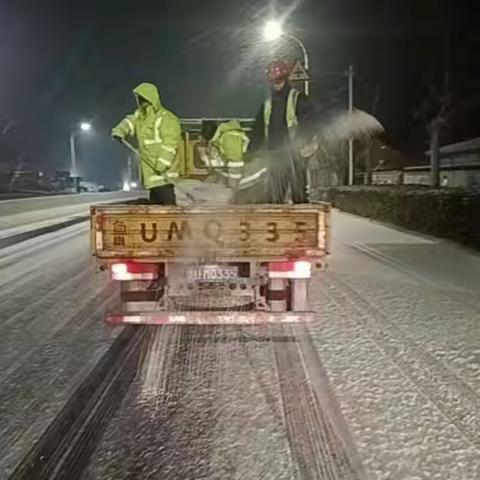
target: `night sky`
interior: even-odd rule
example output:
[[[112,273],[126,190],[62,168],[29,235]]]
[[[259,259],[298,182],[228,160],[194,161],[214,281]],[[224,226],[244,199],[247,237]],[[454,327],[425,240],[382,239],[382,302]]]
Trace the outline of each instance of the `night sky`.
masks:
[[[305,42],[311,56],[314,97],[325,104],[347,102],[346,79],[341,75],[351,62],[357,71],[355,105],[370,112],[376,104],[376,114],[385,126],[389,143],[407,152],[420,152],[426,148],[425,120],[436,110],[439,87],[443,87],[446,70],[455,113],[443,134],[443,143],[480,135],[480,31],[473,1],[409,0],[305,0],[296,2],[247,0],[199,1],[96,1],[0,0],[0,155],[19,158],[47,170],[67,167],[69,162],[68,137],[71,129],[81,119],[92,119],[96,132],[78,140],[79,167],[84,176],[104,182],[118,181],[127,154],[109,140],[109,128],[134,107],[131,91],[136,84],[146,80],[158,85],[164,104],[180,116],[254,116],[265,93],[263,73],[269,52],[260,35],[262,23],[273,16],[286,17],[286,26]]]

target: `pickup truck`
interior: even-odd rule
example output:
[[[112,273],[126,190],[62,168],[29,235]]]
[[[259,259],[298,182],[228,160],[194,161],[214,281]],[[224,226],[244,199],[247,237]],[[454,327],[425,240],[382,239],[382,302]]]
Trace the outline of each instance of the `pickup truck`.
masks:
[[[109,313],[106,320],[112,323],[143,324],[247,324],[308,321],[314,318],[308,303],[308,286],[313,270],[325,266],[330,244],[330,206],[325,203],[307,205],[221,205],[187,206],[127,205],[100,205],[91,207],[91,245],[100,269],[109,271],[111,279],[120,283],[121,311]]]
[[[313,318],[308,303],[308,284],[314,269],[325,267],[330,244],[330,206],[325,203],[306,205],[230,205],[225,201],[216,205],[197,204],[174,207],[147,205],[100,205],[91,207],[91,242],[93,254],[101,270],[109,270],[111,279],[120,283],[121,309],[106,316],[109,322],[137,324],[247,324],[271,322],[299,322]],[[181,167],[181,176],[201,183],[209,176],[209,169],[202,163],[198,151],[202,119],[184,119],[182,123],[183,139],[177,158]],[[241,126],[248,132],[254,119],[240,119]],[[229,119],[214,119],[221,122]]]

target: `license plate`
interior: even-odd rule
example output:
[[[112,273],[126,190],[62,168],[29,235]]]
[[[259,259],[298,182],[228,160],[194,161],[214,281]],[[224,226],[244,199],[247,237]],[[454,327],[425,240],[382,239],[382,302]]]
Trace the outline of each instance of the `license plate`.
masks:
[[[214,265],[208,266],[191,267],[187,269],[187,277],[189,280],[204,281],[221,281],[225,280],[234,279],[238,277],[238,267],[230,266],[219,266]]]

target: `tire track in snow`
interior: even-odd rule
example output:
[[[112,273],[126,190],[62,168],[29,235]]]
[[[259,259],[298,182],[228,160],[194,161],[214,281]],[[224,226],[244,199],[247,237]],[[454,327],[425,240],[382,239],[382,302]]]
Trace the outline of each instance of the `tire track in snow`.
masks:
[[[279,387],[282,400],[285,425],[287,429],[291,452],[296,460],[297,468],[297,479],[314,480],[319,478],[348,480],[365,479],[365,473],[355,450],[343,417],[329,387],[327,377],[311,342],[307,329],[300,327],[285,327],[281,329],[296,340],[283,346],[273,345],[274,355],[279,381]]]
[[[406,332],[389,319],[351,287],[334,274],[330,274],[321,281],[329,288],[329,294],[342,302],[347,301],[358,314],[354,321],[364,326],[377,344],[399,367],[424,395],[430,399],[443,414],[462,434],[469,444],[478,448],[480,444],[480,438],[477,434],[480,430],[480,396],[458,376],[426,350],[422,345],[417,342]]]

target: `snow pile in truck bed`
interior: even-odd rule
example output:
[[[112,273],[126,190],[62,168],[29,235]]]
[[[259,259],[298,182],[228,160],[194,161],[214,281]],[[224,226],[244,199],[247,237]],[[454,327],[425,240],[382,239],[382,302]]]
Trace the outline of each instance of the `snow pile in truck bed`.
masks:
[[[228,204],[234,190],[223,185],[211,183],[203,182],[200,180],[189,179],[178,182],[178,186],[176,189],[177,203],[182,206],[205,205],[209,205]],[[195,198],[195,204],[188,200],[186,194],[188,192]]]

